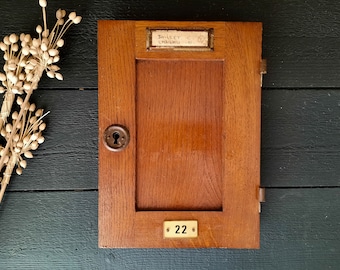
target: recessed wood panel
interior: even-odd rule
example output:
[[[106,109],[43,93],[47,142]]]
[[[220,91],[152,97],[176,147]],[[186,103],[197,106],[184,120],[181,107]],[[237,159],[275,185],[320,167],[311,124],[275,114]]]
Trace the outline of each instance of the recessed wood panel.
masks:
[[[223,78],[223,61],[170,61],[142,60],[137,62],[137,100],[136,104],[137,142],[137,210],[222,210],[222,150]]]

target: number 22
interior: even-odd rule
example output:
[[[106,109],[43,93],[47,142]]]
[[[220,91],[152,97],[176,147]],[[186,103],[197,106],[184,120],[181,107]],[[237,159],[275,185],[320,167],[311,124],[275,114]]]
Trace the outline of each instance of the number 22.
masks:
[[[175,228],[176,228],[176,232],[174,233],[179,234],[186,234],[187,232],[186,233],[187,226],[186,225],[182,225],[182,229],[183,229],[181,233],[180,228],[181,228],[180,225],[176,225]]]

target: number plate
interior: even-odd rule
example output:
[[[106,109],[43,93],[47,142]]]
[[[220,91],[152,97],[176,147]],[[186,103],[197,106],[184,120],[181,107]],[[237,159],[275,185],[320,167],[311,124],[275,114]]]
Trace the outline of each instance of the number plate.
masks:
[[[198,222],[195,220],[188,220],[186,221],[164,221],[164,238],[196,238],[198,235]]]

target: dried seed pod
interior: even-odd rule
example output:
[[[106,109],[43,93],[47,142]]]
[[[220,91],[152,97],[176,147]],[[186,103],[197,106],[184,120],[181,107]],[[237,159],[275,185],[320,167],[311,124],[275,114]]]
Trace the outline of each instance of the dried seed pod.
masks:
[[[42,136],[41,136],[39,137],[38,137],[37,141],[40,145],[41,144],[45,141],[45,138]]]
[[[0,49],[5,52],[8,48],[6,44],[2,42],[0,42]]]
[[[16,101],[19,106],[22,105],[23,101],[24,100],[20,97],[17,97],[17,100]]]
[[[39,126],[39,130],[42,131],[46,129],[46,123],[41,123]]]
[[[8,64],[7,66],[8,70],[14,71],[15,69],[16,71],[16,64],[12,63],[13,64]]]
[[[27,81],[31,81],[33,77],[33,73],[29,72],[26,74],[26,79]]]
[[[43,51],[47,51],[48,47],[47,44],[43,43],[41,45],[41,50]]]
[[[42,32],[42,26],[40,25],[39,24],[36,28],[36,32],[39,34],[43,33]]]
[[[35,133],[31,135],[30,140],[32,141],[36,141],[39,136],[37,136],[39,135]]]
[[[34,124],[37,120],[37,118],[38,117],[34,116],[30,118],[29,121],[30,124]]]
[[[25,67],[26,70],[33,70],[34,68],[35,67],[31,64],[27,64]]]
[[[32,103],[29,108],[30,113],[31,112],[34,112],[36,108],[36,105],[33,103]]]
[[[73,21],[76,17],[76,15],[77,17],[76,12],[71,12],[68,17],[69,19]]]
[[[31,89],[31,84],[29,83],[25,83],[23,87],[25,91],[26,89],[27,91]]]
[[[27,161],[25,160],[21,160],[19,163],[19,164],[22,168],[26,168],[27,166]]]
[[[73,23],[75,24],[79,24],[81,22],[82,18],[81,16],[77,16],[73,19]]]
[[[46,38],[49,36],[49,29],[47,29],[42,32],[42,36]]]
[[[49,57],[49,59],[47,61],[47,65],[51,65],[53,62],[53,57]]]
[[[27,136],[23,138],[23,142],[25,146],[26,145],[29,143],[30,139],[30,138],[31,137]]]
[[[63,10],[62,8],[61,13],[62,11],[62,17],[65,17],[66,15],[66,10]]]
[[[24,73],[20,73],[18,77],[19,79],[19,85],[17,82],[17,86],[20,86],[18,85],[22,86],[23,84],[24,79],[25,81],[25,74]]]
[[[27,161],[23,159],[19,162],[20,167],[25,169],[27,166]]]
[[[61,19],[62,17],[62,12],[60,8],[56,11],[56,19]]]
[[[19,175],[21,175],[23,171],[22,168],[18,167],[16,169],[16,173]]]
[[[30,34],[26,34],[24,38],[24,41],[28,43],[29,42],[31,41],[31,37]]]
[[[49,55],[53,57],[59,54],[59,51],[56,49],[49,49],[48,51]]]
[[[53,63],[55,63],[59,61],[60,59],[59,55],[55,56],[53,59]]]
[[[37,141],[33,141],[35,142],[32,142],[30,146],[32,150],[36,150],[37,149],[39,145]]]
[[[18,141],[17,144],[18,149],[19,148],[23,148],[23,142],[22,141]]]
[[[5,127],[7,133],[10,133],[12,130],[12,125],[9,123],[7,123]]]
[[[58,80],[63,80],[63,77],[61,73],[56,73],[55,76]]]
[[[49,55],[47,51],[45,51],[42,56],[42,57],[46,62],[48,60],[50,56]]]
[[[42,7],[46,7],[47,5],[47,1],[45,0],[39,0],[39,5]]]
[[[3,39],[3,42],[7,45],[11,45],[11,43],[9,39],[9,36],[5,36]]]
[[[39,48],[41,44],[41,40],[36,38],[35,37],[32,41],[32,44],[34,48],[35,49]]]
[[[29,51],[31,55],[32,54],[34,56],[38,54],[37,50],[33,47],[31,47]]]
[[[13,141],[16,142],[18,142],[20,138],[19,135],[20,134],[15,134],[13,137]]]
[[[38,109],[35,113],[36,116],[39,117],[43,115],[43,109]]]
[[[18,40],[18,36],[16,34],[12,34],[9,36],[9,40],[12,44],[17,42]]]
[[[22,46],[22,54],[26,56],[28,55],[30,51],[28,46],[24,46],[23,48]]]
[[[49,71],[46,73],[49,78],[54,78],[55,76],[55,72],[50,70],[51,71]]]
[[[6,81],[7,79],[6,75],[2,73],[0,73],[0,81]]]
[[[64,40],[63,39],[59,39],[57,42],[57,46],[59,47],[63,47],[64,44]]]
[[[24,156],[27,158],[33,158],[33,154],[29,151],[25,151],[27,152],[24,152]]]
[[[49,68],[50,70],[57,71],[61,69],[56,65],[50,65]]]
[[[12,46],[12,50],[13,52],[17,52],[19,49],[19,45],[17,44],[13,44]]]
[[[18,77],[14,75],[9,78],[12,83],[15,84],[18,82]]]
[[[65,19],[59,19],[58,18],[57,23],[59,26],[63,25],[65,21],[63,20]]]
[[[15,110],[12,114],[12,119],[15,120],[18,118],[18,112],[16,111]]]

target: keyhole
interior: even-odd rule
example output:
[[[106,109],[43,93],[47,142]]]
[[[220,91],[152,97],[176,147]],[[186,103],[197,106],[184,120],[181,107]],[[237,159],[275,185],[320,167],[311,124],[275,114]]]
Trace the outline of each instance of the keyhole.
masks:
[[[118,132],[114,132],[113,134],[114,144],[117,145],[119,144],[118,140],[120,137],[120,133]]]
[[[104,143],[107,148],[111,151],[117,152],[122,150],[125,149],[128,144],[130,139],[129,132],[126,128],[126,127],[118,125],[112,125],[107,128],[104,133]]]

